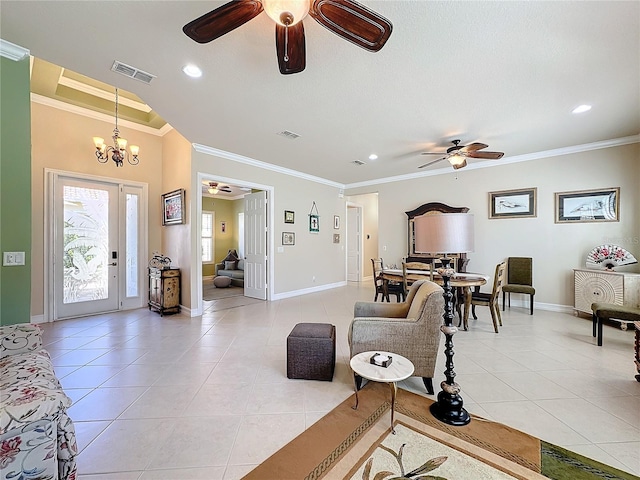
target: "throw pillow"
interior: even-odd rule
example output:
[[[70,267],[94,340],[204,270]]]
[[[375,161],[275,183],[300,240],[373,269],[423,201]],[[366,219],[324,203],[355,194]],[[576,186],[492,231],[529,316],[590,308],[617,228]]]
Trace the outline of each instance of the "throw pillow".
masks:
[[[225,261],[225,270],[235,270],[237,261]]]

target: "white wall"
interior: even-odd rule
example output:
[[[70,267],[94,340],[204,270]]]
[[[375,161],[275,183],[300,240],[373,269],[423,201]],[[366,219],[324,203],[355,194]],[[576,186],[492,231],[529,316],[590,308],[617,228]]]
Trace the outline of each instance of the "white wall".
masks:
[[[435,201],[458,207],[467,206],[475,216],[475,252],[469,254],[470,261],[467,270],[492,274],[496,264],[509,256],[531,256],[534,260],[534,285],[536,289],[536,302],[542,303],[541,307],[553,309],[573,305],[573,268],[583,268],[587,253],[597,245],[612,242],[630,251],[636,258],[640,258],[640,144],[624,146],[476,170],[464,169],[444,175],[428,177],[347,190],[348,196],[377,191],[379,203],[379,250],[386,263],[400,262],[407,253],[407,218],[404,212],[411,210],[425,203]],[[620,186],[620,222],[561,224],[554,223],[554,193],[559,192]],[[537,186],[538,202],[537,217],[518,219],[488,219],[488,192]],[[640,271],[640,265],[635,265],[618,269],[624,271]]]

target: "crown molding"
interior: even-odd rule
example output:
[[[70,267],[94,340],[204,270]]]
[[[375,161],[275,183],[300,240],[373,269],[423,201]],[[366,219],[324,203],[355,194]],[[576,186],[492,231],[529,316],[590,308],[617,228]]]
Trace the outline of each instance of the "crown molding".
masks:
[[[338,188],[344,188],[343,184],[326,179],[283,167],[263,162],[244,156],[196,143],[192,143],[193,147],[197,152],[219,157],[240,163],[264,169],[318,183]]]
[[[64,70],[63,68],[58,82],[59,84],[84,93],[116,103],[115,102],[115,92],[109,92],[104,90],[87,84],[64,76]],[[134,109],[148,114],[152,109],[147,104],[121,96],[119,96],[118,101],[119,105],[124,105]]]
[[[30,51],[25,48],[2,39],[0,39],[0,56],[10,59],[14,61],[19,61],[30,55]]]
[[[31,93],[31,101],[40,104],[86,117],[106,122],[114,122],[114,116],[109,115],[98,112],[82,107],[71,104],[35,93]],[[161,137],[173,129],[168,123],[159,129],[140,124],[119,118],[118,121],[119,124],[128,128]]]
[[[537,152],[509,157],[503,157],[498,165],[495,161],[487,161],[470,164],[465,167],[466,171],[491,167],[501,166],[508,164],[516,163],[560,156],[632,144],[636,143],[640,143],[640,134],[635,135],[585,144]],[[423,172],[395,176],[348,184],[343,187],[349,189],[396,182],[451,173],[454,171],[448,166],[445,168]]]

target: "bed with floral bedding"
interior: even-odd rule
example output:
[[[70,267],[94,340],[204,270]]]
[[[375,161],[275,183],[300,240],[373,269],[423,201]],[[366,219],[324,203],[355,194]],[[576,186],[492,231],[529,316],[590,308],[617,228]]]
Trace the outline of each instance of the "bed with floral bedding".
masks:
[[[48,352],[42,348],[41,329],[37,325],[20,324],[0,327],[0,472],[2,480],[31,480],[35,479],[50,480],[74,480],[76,476],[76,463],[77,449],[74,426],[66,411],[72,402],[65,394],[55,374]]]

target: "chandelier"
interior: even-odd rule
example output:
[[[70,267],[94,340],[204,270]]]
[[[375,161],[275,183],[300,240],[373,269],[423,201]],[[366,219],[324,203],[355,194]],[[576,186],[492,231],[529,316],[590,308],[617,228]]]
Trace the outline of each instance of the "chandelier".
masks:
[[[130,153],[126,151],[127,140],[119,136],[118,123],[118,90],[116,87],[115,92],[115,126],[112,137],[115,146],[107,146],[104,142],[104,138],[100,137],[92,137],[96,148],[95,154],[99,163],[106,163],[109,159],[110,154],[117,167],[122,167],[125,159],[132,165],[136,165],[140,162],[138,156],[139,150],[139,146],[134,145],[130,145]]]

